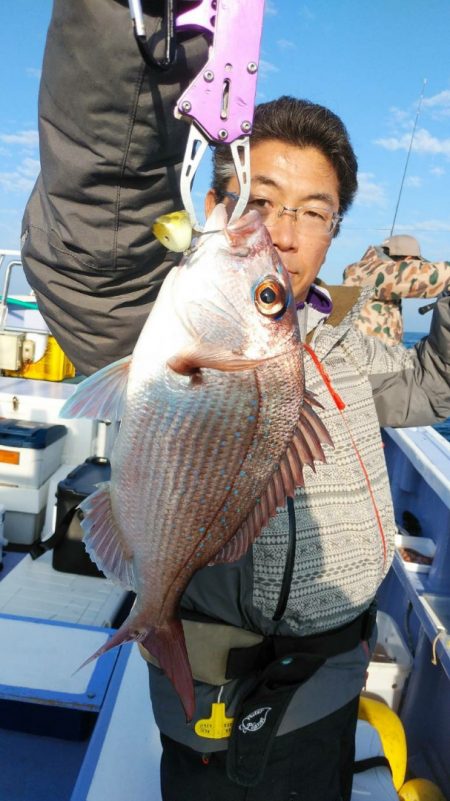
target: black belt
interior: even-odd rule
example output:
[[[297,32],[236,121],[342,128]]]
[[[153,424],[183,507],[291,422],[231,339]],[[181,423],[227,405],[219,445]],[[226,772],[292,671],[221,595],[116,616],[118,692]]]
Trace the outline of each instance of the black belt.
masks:
[[[330,631],[302,637],[272,636],[267,636],[259,643],[250,647],[230,649],[227,662],[226,679],[233,679],[247,675],[253,672],[263,670],[269,665],[277,660],[298,655],[316,657],[323,657],[323,661],[329,658],[354,649],[362,641],[370,639],[376,620],[376,607],[374,603],[367,610],[350,623]]]
[[[266,637],[260,644],[246,648],[230,649],[227,667],[227,678],[235,678],[257,672],[257,677],[241,699],[235,715],[227,756],[227,770],[230,780],[244,786],[254,786],[261,781],[271,746],[285,712],[297,688],[313,675],[328,658],[352,650],[362,641],[368,639],[373,631],[376,619],[376,608],[373,604],[369,609],[349,624],[332,631],[306,637]]]

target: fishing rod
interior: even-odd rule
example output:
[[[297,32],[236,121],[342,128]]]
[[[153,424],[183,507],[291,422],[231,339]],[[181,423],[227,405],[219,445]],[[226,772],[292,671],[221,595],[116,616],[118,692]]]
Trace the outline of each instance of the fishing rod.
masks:
[[[394,230],[402,193],[407,171],[410,155],[411,153],[419,116],[424,96],[425,88],[428,79],[424,79],[423,84],[415,119],[408,151],[402,178],[400,186],[399,193],[395,210],[392,225],[390,232],[390,236],[392,236]]]
[[[390,232],[390,236],[392,236],[394,230],[402,193],[408,166],[420,113],[425,91],[425,87],[427,83],[427,79],[424,79],[418,105],[408,150],[401,182],[396,206],[393,219],[392,226]],[[425,305],[418,309],[419,314],[423,315],[433,309],[436,301]],[[444,291],[439,297],[450,294],[449,291]]]

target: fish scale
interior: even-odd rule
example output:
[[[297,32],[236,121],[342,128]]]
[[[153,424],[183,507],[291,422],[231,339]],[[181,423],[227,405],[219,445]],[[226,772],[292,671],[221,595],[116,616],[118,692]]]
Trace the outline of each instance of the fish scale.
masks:
[[[126,622],[91,659],[128,640],[138,640],[166,673],[178,693],[189,720],[195,712],[195,694],[182,626],[178,617],[179,600],[195,572],[217,562],[231,562],[241,557],[263,530],[268,521],[304,481],[303,467],[325,459],[322,445],[332,442],[310,404],[315,402],[304,388],[303,358],[295,304],[287,272],[281,264],[257,212],[251,212],[229,227],[224,207],[219,205],[208,221],[199,246],[167,276],[130,359],[109,366],[79,385],[63,409],[62,416],[89,416],[122,420],[111,458],[111,482],[102,486],[82,503],[85,550],[108,577],[134,589],[137,601]]]

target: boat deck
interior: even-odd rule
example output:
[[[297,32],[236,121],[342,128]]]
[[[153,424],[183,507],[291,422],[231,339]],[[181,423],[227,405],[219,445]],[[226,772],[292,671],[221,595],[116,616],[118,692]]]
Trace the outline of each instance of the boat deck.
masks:
[[[135,646],[123,646],[72,675],[76,669],[109,634],[125,594],[112,583],[104,579],[58,574],[52,567],[50,553],[33,562],[29,556],[8,551],[4,555],[4,568],[0,576],[0,634],[2,645],[0,671],[0,801],[92,801],[122,801],[126,797],[138,801],[160,801],[159,778],[160,743],[149,700],[147,669]],[[394,618],[412,655],[412,670],[404,689],[399,712],[407,733],[410,775],[432,779],[450,798],[450,692],[450,640],[448,625],[450,606],[449,549],[450,535],[450,499],[448,486],[450,447],[436,440],[435,432],[386,432],[385,447],[398,521],[405,509],[417,515],[425,535],[432,536],[437,546],[435,561],[429,573],[410,572],[398,556],[379,593],[380,608]],[[390,801],[392,790],[389,777],[378,770],[371,775],[361,774],[355,779],[352,801]],[[370,740],[372,750],[378,744],[360,723],[357,741],[360,757]]]

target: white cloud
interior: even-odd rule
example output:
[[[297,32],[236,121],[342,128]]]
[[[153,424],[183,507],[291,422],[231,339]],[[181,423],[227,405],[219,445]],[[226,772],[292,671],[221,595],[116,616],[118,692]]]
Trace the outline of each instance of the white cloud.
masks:
[[[38,159],[25,158],[14,171],[0,173],[0,187],[7,192],[25,192],[29,193],[33,187],[39,172],[40,167],[40,163]]]
[[[411,115],[409,111],[405,111],[399,108],[394,106],[389,109],[391,117],[390,122],[390,127],[394,127],[398,128],[411,130],[413,126],[413,121]]]
[[[260,69],[260,73],[262,78],[267,77],[268,74],[272,73],[279,72],[279,68],[274,64],[263,59],[260,59],[259,65]]]
[[[410,118],[410,113],[396,106],[391,106],[389,110],[393,118],[397,121],[401,122],[406,120]]]
[[[413,188],[420,188],[422,185],[422,179],[418,176],[407,176],[406,181],[405,180],[406,186]]]
[[[266,15],[277,15],[278,11],[273,1],[274,0],[266,0],[264,10]]]
[[[25,176],[31,177],[34,179],[36,178],[39,172],[40,168],[40,163],[39,159],[35,159],[27,157],[22,162],[18,169],[19,172]]]
[[[430,108],[437,112],[437,115],[446,116],[450,116],[450,90],[445,90],[429,98],[424,98],[423,102],[423,106]]]
[[[441,176],[446,174],[446,170],[443,168],[438,166],[430,169],[430,173],[437,176]]]
[[[380,184],[375,183],[373,179],[374,177],[373,173],[368,173],[362,172],[358,174],[358,191],[354,202],[358,205],[370,206],[374,205],[382,207],[386,205],[386,199],[384,189]]]
[[[433,219],[427,220],[417,221],[413,224],[407,225],[401,225],[402,228],[414,231],[445,232],[450,232],[450,218],[446,220],[438,219]]]
[[[38,130],[26,130],[11,134],[0,134],[0,140],[6,144],[15,144],[27,147],[38,147],[39,139]]]
[[[277,39],[277,44],[280,48],[285,50],[289,49],[293,49],[296,47],[295,43],[289,40],[283,39],[279,39],[278,41]]]
[[[444,155],[450,158],[450,138],[444,139],[439,139],[431,134],[425,129],[421,129],[416,132],[413,143],[412,148],[415,152],[423,153],[438,154]],[[411,142],[411,137],[408,133],[401,136],[385,138],[375,140],[375,144],[392,151],[401,150],[408,150]]]
[[[40,80],[42,72],[43,71],[39,68],[28,67],[27,69],[26,67],[26,73],[29,77],[36,78]]]

